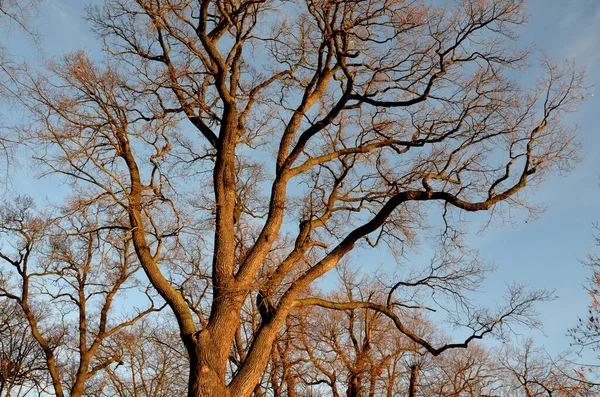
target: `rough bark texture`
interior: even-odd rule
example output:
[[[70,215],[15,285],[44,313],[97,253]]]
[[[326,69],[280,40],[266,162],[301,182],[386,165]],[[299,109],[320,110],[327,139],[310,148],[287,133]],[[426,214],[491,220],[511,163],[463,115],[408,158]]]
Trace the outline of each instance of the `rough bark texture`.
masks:
[[[409,393],[409,397],[417,397],[418,387],[418,377],[420,369],[419,365],[415,364],[413,364],[410,368],[410,374]]]

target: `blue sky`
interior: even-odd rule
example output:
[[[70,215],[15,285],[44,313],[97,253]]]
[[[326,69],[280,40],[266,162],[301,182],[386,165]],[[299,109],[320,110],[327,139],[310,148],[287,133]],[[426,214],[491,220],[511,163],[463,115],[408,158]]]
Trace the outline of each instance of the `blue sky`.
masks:
[[[537,286],[555,289],[558,297],[556,301],[540,306],[541,317],[545,325],[546,338],[539,336],[539,341],[545,344],[549,351],[556,352],[568,347],[570,340],[564,337],[567,328],[576,324],[578,316],[585,316],[588,297],[582,286],[590,271],[580,263],[589,252],[600,251],[600,247],[595,247],[592,232],[592,223],[600,220],[600,136],[596,122],[599,109],[597,95],[587,100],[578,113],[571,115],[569,122],[579,125],[580,137],[584,141],[583,152],[584,160],[579,166],[565,177],[555,177],[548,180],[533,194],[535,200],[547,206],[547,210],[537,220],[526,224],[522,221],[514,228],[509,226],[490,230],[472,240],[472,246],[481,250],[483,256],[499,265],[494,281],[501,279],[530,283]],[[531,42],[557,60],[567,58],[576,60],[578,66],[587,68],[588,85],[593,85],[592,94],[598,87],[600,73],[598,45],[600,41],[600,2],[593,0],[537,0],[526,2],[531,22],[521,31],[521,39],[525,44]]]
[[[570,116],[568,121],[579,125],[580,135],[584,142],[583,152],[584,160],[576,169],[564,177],[553,177],[532,193],[534,201],[548,208],[537,220],[525,223],[525,219],[517,218],[513,223],[491,227],[481,234],[472,233],[468,241],[473,248],[479,249],[482,257],[498,265],[498,270],[486,284],[486,295],[481,299],[491,302],[500,295],[505,282],[515,281],[556,290],[557,300],[539,307],[546,335],[533,334],[553,354],[568,348],[570,341],[565,335],[569,327],[575,325],[579,316],[584,316],[587,310],[588,298],[582,286],[590,272],[579,262],[595,249],[591,223],[600,220],[600,139],[595,122],[600,111],[597,96],[584,103],[579,112]],[[519,31],[523,46],[532,44],[556,60],[567,58],[576,60],[578,66],[587,68],[588,84],[597,86],[600,74],[598,44],[600,40],[600,0],[531,0],[526,2],[531,22]],[[93,53],[99,51],[100,46],[88,29],[83,18],[86,0],[47,0],[40,7],[41,17],[36,21],[42,38],[40,45],[45,57],[52,57],[74,49],[84,48]],[[13,188],[20,193],[26,192],[36,197],[55,196],[59,192],[51,180],[40,181],[33,178],[34,173],[24,169],[24,176],[13,180]],[[29,40],[24,39],[15,31],[8,38],[7,46],[16,58],[26,57],[33,61],[40,56]],[[536,71],[534,67],[526,76],[535,78]],[[473,229],[477,230],[479,223],[473,222]]]

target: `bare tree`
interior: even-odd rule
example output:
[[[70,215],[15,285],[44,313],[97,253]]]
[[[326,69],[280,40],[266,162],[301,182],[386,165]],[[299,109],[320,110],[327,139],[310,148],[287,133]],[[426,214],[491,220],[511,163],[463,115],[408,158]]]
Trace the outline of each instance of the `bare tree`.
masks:
[[[7,300],[1,300],[0,306],[0,395],[17,397],[35,394],[42,395],[50,384],[45,361],[41,359],[42,353],[37,342],[31,334],[25,318],[20,310],[14,303]]]
[[[495,352],[474,344],[467,349],[454,350],[432,360],[422,367],[419,379],[418,392],[414,395],[427,396],[442,396],[467,397],[498,396],[499,390],[503,384],[503,379],[494,359]]]
[[[108,384],[103,388],[101,396],[134,397],[154,397],[185,396],[187,388],[187,356],[184,348],[173,325],[154,319],[146,318],[126,331],[120,334],[115,346],[120,352],[121,361],[115,366],[108,367],[106,376]]]
[[[366,309],[350,309],[343,311],[332,311],[326,308],[308,306],[301,309],[289,318],[295,327],[291,330],[294,342],[289,356],[298,356],[295,373],[300,374],[296,382],[307,390],[328,390],[328,395],[353,397],[364,396],[391,395],[395,392],[408,390],[408,383],[402,383],[404,379],[408,380],[409,364],[413,357],[427,353],[424,349],[397,331],[393,322],[382,313]],[[350,272],[347,268],[341,273],[342,289],[328,294],[329,300],[347,301],[366,300],[375,302],[385,300],[385,290],[377,283],[364,277],[358,279],[356,272]],[[419,334],[423,336],[427,327],[425,319],[419,317],[419,311],[412,313],[405,311],[402,320],[414,331],[421,327],[424,332]],[[289,328],[285,334],[291,334]]]
[[[0,208],[0,231],[4,243],[0,250],[2,269],[0,284],[0,296],[12,301],[19,307],[40,350],[52,382],[54,395],[63,397],[67,388],[70,396],[82,396],[86,391],[86,382],[100,372],[120,361],[119,351],[111,347],[110,340],[121,331],[134,324],[146,315],[160,309],[155,306],[151,294],[146,291],[147,303],[125,313],[113,313],[114,306],[120,302],[124,293],[134,294],[139,287],[144,292],[143,284],[138,286],[134,276],[140,267],[132,250],[129,235],[118,232],[118,228],[103,230],[98,221],[105,215],[106,209],[99,206],[87,208],[76,216],[53,220],[36,211],[30,198],[20,197],[13,204]]]
[[[591,298],[591,302],[588,308],[588,316],[584,318],[580,318],[578,324],[569,331],[577,345],[584,347],[590,347],[595,350],[600,349],[600,302],[599,298],[600,292],[600,256],[591,254],[588,259],[587,264],[591,269],[592,275],[588,281],[587,290]],[[600,247],[600,236],[596,235],[596,244]],[[598,225],[594,226],[597,232],[599,230]]]
[[[466,341],[435,346],[405,324],[393,293],[387,302],[358,301],[341,302],[306,296],[309,287],[353,253],[384,242],[393,250],[415,242],[428,214],[441,209],[448,240],[456,240],[458,229],[452,225],[460,213],[534,207],[526,201],[526,186],[538,183],[546,174],[569,169],[577,157],[578,144],[572,131],[561,123],[561,115],[574,109],[584,96],[582,71],[544,61],[539,82],[531,91],[518,85],[508,73],[523,66],[527,54],[514,50],[515,29],[527,20],[520,0],[462,0],[450,9],[431,2],[388,0],[308,0],[304,1],[226,0],[106,0],[103,6],[90,8],[89,18],[99,36],[105,40],[106,64],[98,65],[82,52],[67,55],[42,74],[31,72],[20,80],[34,118],[26,137],[40,149],[37,155],[48,172],[62,174],[75,188],[81,210],[98,199],[106,200],[119,223],[129,231],[138,261],[152,285],[173,311],[190,361],[188,396],[250,396],[272,358],[272,347],[292,310],[312,304],[334,310],[371,309],[392,319],[397,330],[435,356],[480,338],[512,320],[528,318],[532,303],[541,297],[514,289],[503,312],[478,312],[462,321],[473,333]],[[262,315],[234,372],[230,360],[244,309],[253,300]],[[203,254],[191,261],[199,271],[173,271],[173,264],[180,261],[182,243]],[[205,293],[193,295],[185,284],[206,285]]]
[[[310,311],[304,310],[298,314],[299,328],[295,337],[297,348],[307,365],[299,366],[296,372],[302,374],[298,379],[297,384],[302,384],[307,389],[328,390],[328,395],[353,397],[364,396],[388,395],[399,390],[406,391],[401,381],[407,374],[404,362],[413,352],[410,341],[394,331],[393,324],[381,314],[363,310],[341,312],[337,313],[322,309],[314,309]]]
[[[503,391],[508,395],[529,397],[556,396],[575,397],[580,396],[585,397],[597,395],[599,391],[599,387],[588,380],[587,368],[574,365],[566,360],[555,361],[545,352],[534,345],[530,338],[520,346],[507,346],[500,356],[500,369],[504,371],[503,382]]]
[[[35,32],[30,23],[31,19],[36,16],[38,11],[37,6],[38,0],[27,0],[23,1],[15,0],[2,0],[0,3],[0,17],[5,22],[2,24],[3,30],[8,30],[14,27],[22,31],[24,31],[32,37],[36,36]],[[5,47],[4,43],[2,43],[1,47]]]

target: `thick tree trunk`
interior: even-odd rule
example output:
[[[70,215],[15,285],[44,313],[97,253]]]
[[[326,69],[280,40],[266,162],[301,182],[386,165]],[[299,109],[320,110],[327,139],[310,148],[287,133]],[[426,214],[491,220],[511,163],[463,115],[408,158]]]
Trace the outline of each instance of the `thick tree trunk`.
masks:
[[[201,365],[196,365],[192,359],[190,363],[191,364],[188,387],[188,397],[230,397],[229,392],[223,380],[212,371],[209,367]]]
[[[418,373],[420,369],[418,365],[414,363],[411,367],[410,383],[409,388],[409,397],[416,397],[417,393],[417,387]]]
[[[84,394],[85,390],[85,381],[82,381],[78,379],[74,385],[71,390],[70,397],[80,397]]]
[[[80,397],[84,395],[85,389],[85,385],[86,381],[85,377],[81,376],[79,376],[79,372],[75,382],[72,387],[70,393],[70,397]]]
[[[69,397],[80,397],[84,395],[85,391],[85,386],[88,379],[89,364],[90,362],[89,355],[85,354],[81,354],[79,366],[76,374],[75,381],[72,386],[70,392]]]
[[[209,323],[203,330],[192,335],[188,338],[184,338],[184,343],[188,352],[190,361],[190,369],[188,391],[188,397],[230,397],[230,391],[227,387],[227,366],[231,349],[239,322],[239,314],[243,301],[243,294],[230,292],[223,294],[219,294],[214,299],[221,304],[213,304],[213,311]],[[252,389],[243,396],[234,397],[246,397],[252,394]]]
[[[188,341],[187,346],[190,359],[190,370],[188,384],[188,397],[229,397],[229,393],[225,380],[226,361],[224,364],[220,362],[218,351],[223,348],[218,344],[226,342],[213,338],[208,331],[205,330],[195,335],[192,341]]]
[[[346,393],[347,397],[359,397],[360,393],[362,380],[359,374],[351,374],[348,384],[347,392]]]

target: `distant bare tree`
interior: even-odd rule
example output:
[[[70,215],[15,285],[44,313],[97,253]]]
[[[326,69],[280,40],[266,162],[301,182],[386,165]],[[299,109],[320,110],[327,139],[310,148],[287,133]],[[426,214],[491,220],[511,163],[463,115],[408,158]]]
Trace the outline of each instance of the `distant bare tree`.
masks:
[[[503,381],[500,373],[496,367],[494,359],[495,352],[474,344],[467,349],[460,349],[451,351],[432,360],[422,366],[420,375],[417,396],[442,396],[465,397],[497,396]]]
[[[381,313],[366,309],[335,311],[318,307],[304,307],[289,318],[294,327],[290,330],[286,330],[286,334],[291,334],[294,340],[290,355],[298,357],[296,361],[307,364],[296,365],[294,372],[300,374],[296,382],[306,390],[328,390],[328,395],[353,397],[387,395],[408,390],[408,369],[406,363],[411,361],[411,356],[420,355],[422,347],[399,333],[391,320]],[[358,280],[355,273],[343,272],[341,290],[327,294],[330,300],[346,301],[361,300],[382,301],[382,287],[367,279]],[[411,329],[417,330],[418,316],[405,311],[404,321],[411,324]]]
[[[31,36],[35,37],[35,31],[31,25],[31,18],[36,16],[38,11],[37,5],[41,0],[0,0],[0,18],[3,22],[1,26],[5,33],[12,28],[16,28],[22,31],[24,31]],[[6,47],[3,42],[0,47]]]
[[[298,350],[305,356],[306,365],[300,366],[295,372],[301,374],[296,383],[307,389],[328,390],[327,395],[352,397],[390,395],[395,392],[408,390],[408,373],[404,362],[413,353],[410,341],[396,332],[390,321],[378,313],[362,310],[334,313],[321,309],[314,309],[309,312],[303,311],[298,314],[298,321],[302,324],[295,337]]]
[[[587,263],[591,270],[592,274],[588,281],[587,290],[591,300],[588,309],[588,316],[580,319],[578,324],[570,330],[570,334],[574,339],[576,344],[583,347],[590,347],[595,350],[600,350],[600,256],[591,254],[588,259]],[[600,234],[596,234],[596,240],[597,246],[600,246]],[[595,229],[597,233],[600,232],[600,227],[596,224]]]
[[[147,293],[146,307],[132,307],[129,313],[114,313],[114,306],[119,304],[124,293],[134,294],[140,287],[144,297],[144,288],[134,278],[140,267],[131,248],[131,239],[116,227],[107,230],[99,226],[99,220],[106,215],[106,207],[90,207],[74,216],[54,219],[37,212],[30,198],[20,197],[13,204],[0,207],[0,233],[3,243],[0,249],[1,276],[0,285],[0,296],[13,302],[19,307],[44,358],[45,365],[51,379],[54,393],[57,397],[63,397],[68,389],[68,396],[79,397],[86,393],[86,382],[100,372],[121,360],[120,352],[111,346],[111,339],[146,315],[160,309],[154,305],[152,295]]]
[[[558,362],[554,361],[548,354],[534,345],[533,340],[529,339],[520,346],[507,346],[500,356],[500,369],[504,371],[504,376],[502,376],[504,395],[520,397],[588,397],[598,395],[600,391],[600,385],[592,383],[588,379],[589,374],[586,367],[574,365],[564,359]]]
[[[31,395],[42,395],[50,384],[45,361],[41,358],[43,354],[36,340],[32,336],[26,320],[19,308],[14,303],[4,299],[0,303],[0,395],[17,397]]]
[[[120,333],[118,339],[114,342],[120,353],[120,360],[116,366],[107,367],[107,384],[102,391],[102,396],[111,397],[167,397],[185,396],[187,387],[188,362],[185,349],[176,333],[176,328],[155,320],[147,318],[125,331]]]

